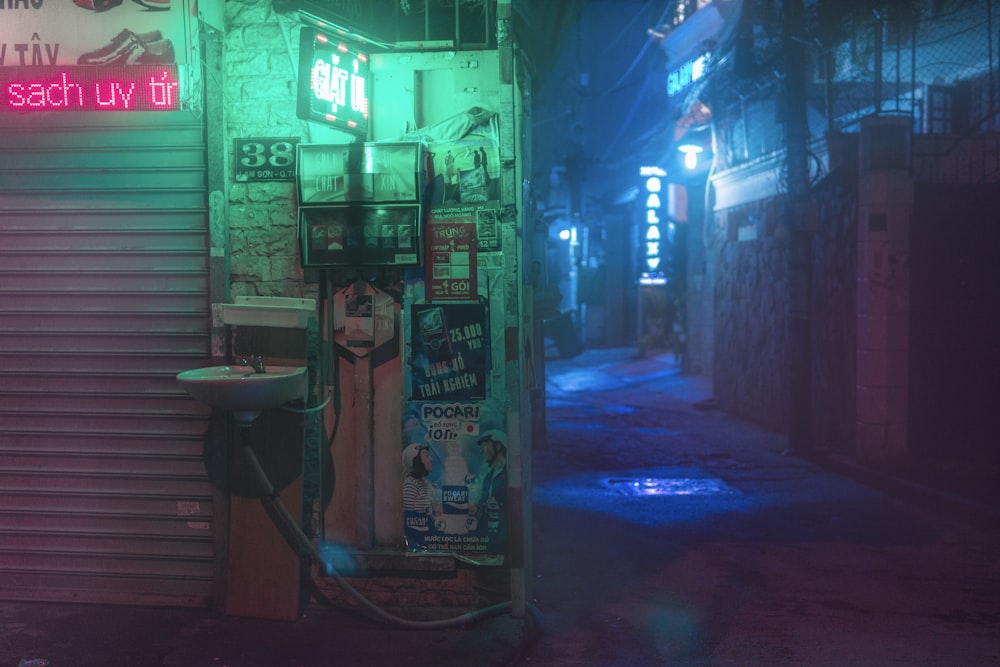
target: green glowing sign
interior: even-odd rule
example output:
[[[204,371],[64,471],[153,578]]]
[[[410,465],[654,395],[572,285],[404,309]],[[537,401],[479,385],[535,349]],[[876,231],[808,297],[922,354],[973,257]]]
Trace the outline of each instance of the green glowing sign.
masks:
[[[297,96],[297,118],[324,124],[362,137],[367,134],[369,119],[368,81],[369,77],[369,56],[335,36],[308,27],[302,27],[300,35],[299,77]]]

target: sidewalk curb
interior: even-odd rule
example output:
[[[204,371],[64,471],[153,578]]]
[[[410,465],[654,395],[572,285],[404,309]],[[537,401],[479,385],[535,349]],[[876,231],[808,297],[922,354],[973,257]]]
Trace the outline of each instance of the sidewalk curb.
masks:
[[[958,517],[974,523],[978,526],[991,529],[1000,524],[1000,509],[986,504],[901,478],[883,473],[879,471],[842,458],[819,452],[804,452],[802,457],[832,472],[855,479],[860,482],[883,491],[899,499],[929,510]]]

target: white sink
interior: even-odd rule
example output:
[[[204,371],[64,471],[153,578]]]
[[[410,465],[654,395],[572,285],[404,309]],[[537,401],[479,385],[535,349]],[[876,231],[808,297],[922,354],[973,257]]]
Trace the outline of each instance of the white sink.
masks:
[[[260,411],[277,407],[294,400],[306,398],[307,390],[306,367],[280,366],[267,366],[265,373],[258,373],[250,366],[212,366],[180,372],[176,377],[185,390],[194,398],[213,407],[234,412],[240,425],[249,425]]]

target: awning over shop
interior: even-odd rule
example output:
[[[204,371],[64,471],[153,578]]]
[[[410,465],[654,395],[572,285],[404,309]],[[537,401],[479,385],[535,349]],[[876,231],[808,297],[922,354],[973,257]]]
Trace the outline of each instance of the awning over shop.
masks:
[[[679,25],[667,27],[663,32],[665,36],[661,43],[661,48],[667,57],[667,70],[672,70],[691,58],[696,57],[708,49],[728,41],[739,20],[742,10],[743,0],[716,0],[693,14]]]
[[[727,51],[742,12],[743,0],[715,0],[692,15],[679,25],[663,27],[661,47],[667,58],[666,69],[666,84],[671,98],[685,99],[682,93],[701,78],[708,75],[715,63],[719,62],[721,54]]]

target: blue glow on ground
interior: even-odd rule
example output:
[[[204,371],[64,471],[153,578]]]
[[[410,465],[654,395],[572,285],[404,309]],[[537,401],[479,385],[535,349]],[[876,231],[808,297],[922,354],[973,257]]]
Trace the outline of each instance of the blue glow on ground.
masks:
[[[711,495],[740,493],[720,479],[714,478],[692,478],[688,477],[674,478],[647,478],[610,478],[604,481],[610,487],[623,495],[636,496],[648,496]]]
[[[601,411],[606,414],[624,415],[636,413],[636,408],[631,406],[619,405],[606,405]]]
[[[661,436],[673,436],[680,435],[682,431],[673,430],[660,427],[635,427],[631,430],[639,434]]]
[[[610,426],[606,424],[590,422],[591,423],[567,422],[550,422],[549,427],[555,429],[572,431],[570,430],[604,431],[611,430]],[[641,435],[664,436],[675,436],[680,434],[680,431],[656,427],[634,427],[629,430]]]
[[[739,514],[760,510],[763,506],[784,502],[777,498],[765,498],[747,494],[698,468],[680,467],[676,468],[653,468],[641,470],[595,471],[566,476],[536,484],[532,494],[535,505],[608,515],[639,525],[651,526],[695,524],[720,515]]]
[[[608,430],[608,425],[599,423],[555,422],[550,422],[548,427],[563,430],[591,430],[593,431]]]

